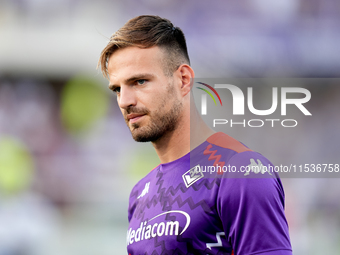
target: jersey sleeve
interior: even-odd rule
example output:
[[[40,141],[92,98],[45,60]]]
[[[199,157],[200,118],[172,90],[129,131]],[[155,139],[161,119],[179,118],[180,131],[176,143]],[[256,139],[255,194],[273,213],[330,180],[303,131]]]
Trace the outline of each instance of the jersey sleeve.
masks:
[[[292,251],[289,238],[288,227],[284,212],[284,191],[280,179],[272,173],[251,171],[247,173],[243,171],[246,166],[257,164],[267,165],[272,164],[264,157],[258,153],[248,151],[236,154],[229,160],[228,164],[236,167],[237,174],[232,176],[224,176],[221,180],[221,184],[217,196],[217,208],[228,242],[232,245],[235,255],[249,255],[253,254],[280,255],[291,255]]]

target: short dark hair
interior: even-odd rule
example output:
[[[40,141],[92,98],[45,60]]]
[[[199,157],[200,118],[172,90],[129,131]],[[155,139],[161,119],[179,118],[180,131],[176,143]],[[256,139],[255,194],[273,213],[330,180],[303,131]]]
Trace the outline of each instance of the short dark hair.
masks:
[[[110,41],[101,53],[100,58],[98,63],[104,76],[108,78],[107,64],[110,57],[116,49],[132,46],[136,46],[142,48],[149,48],[154,46],[158,46],[166,51],[165,68],[165,74],[171,76],[182,63],[190,64],[185,37],[182,31],[179,27],[175,27],[169,20],[157,16],[149,15],[143,15],[134,18],[129,21],[115,33],[111,36]]]

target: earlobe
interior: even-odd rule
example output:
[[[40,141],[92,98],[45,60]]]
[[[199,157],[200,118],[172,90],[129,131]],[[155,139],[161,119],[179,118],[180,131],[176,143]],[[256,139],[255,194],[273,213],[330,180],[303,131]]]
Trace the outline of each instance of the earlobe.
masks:
[[[193,84],[194,72],[192,68],[188,65],[187,64],[183,64],[178,68],[179,74],[180,72],[181,86],[181,91],[183,96],[184,96],[189,93],[191,89]]]

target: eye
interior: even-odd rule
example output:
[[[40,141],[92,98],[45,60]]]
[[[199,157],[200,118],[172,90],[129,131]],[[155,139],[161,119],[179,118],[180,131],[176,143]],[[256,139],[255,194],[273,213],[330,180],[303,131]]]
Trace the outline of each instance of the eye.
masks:
[[[121,93],[120,92],[120,87],[116,87],[112,89],[113,92],[117,94]]]
[[[144,85],[146,81],[145,79],[141,79],[136,81],[138,85]]]

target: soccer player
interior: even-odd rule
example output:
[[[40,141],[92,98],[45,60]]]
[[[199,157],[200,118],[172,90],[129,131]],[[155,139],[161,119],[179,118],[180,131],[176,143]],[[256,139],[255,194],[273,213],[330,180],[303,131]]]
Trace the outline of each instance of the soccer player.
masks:
[[[130,195],[128,212],[129,226],[127,233],[127,250],[130,255],[183,254],[241,254],[292,255],[287,223],[284,212],[284,192],[280,179],[273,172],[261,170],[250,171],[249,167],[271,166],[270,162],[260,154],[255,152],[236,140],[223,133],[216,133],[205,124],[196,109],[191,90],[194,73],[191,67],[184,35],[180,28],[174,26],[169,20],[154,16],[145,15],[131,19],[111,37],[108,44],[101,53],[99,64],[104,74],[110,81],[109,88],[117,94],[117,102],[134,139],[139,142],[152,142],[161,163],[134,186]]]

